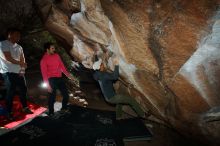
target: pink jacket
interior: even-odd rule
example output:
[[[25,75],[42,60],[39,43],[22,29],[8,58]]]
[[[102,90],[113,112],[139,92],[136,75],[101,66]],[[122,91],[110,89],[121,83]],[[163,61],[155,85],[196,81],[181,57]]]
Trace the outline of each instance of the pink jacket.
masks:
[[[49,55],[51,54],[45,53],[40,62],[41,71],[43,78],[44,82],[48,84],[46,85],[50,85],[48,83],[48,79],[52,77],[60,77],[62,76],[62,72],[67,76],[71,75],[70,74],[66,69],[59,55],[57,54]]]

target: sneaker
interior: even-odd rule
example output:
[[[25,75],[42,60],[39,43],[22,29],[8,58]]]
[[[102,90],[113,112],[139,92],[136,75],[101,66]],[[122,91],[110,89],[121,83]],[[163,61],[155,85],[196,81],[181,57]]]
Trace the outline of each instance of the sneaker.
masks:
[[[27,114],[33,114],[33,112],[27,107],[26,107],[22,109],[22,113],[23,112]]]

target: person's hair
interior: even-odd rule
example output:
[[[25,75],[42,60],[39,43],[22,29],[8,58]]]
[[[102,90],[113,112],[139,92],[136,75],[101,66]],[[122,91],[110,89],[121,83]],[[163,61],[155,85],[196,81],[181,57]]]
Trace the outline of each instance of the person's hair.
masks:
[[[46,42],[45,44],[44,42],[44,50],[46,53],[47,49],[49,49],[51,45],[55,45],[54,44],[50,42]]]
[[[21,30],[17,28],[13,27],[9,27],[11,28],[8,28],[6,33],[7,35],[7,36],[12,33],[17,32],[21,33]]]

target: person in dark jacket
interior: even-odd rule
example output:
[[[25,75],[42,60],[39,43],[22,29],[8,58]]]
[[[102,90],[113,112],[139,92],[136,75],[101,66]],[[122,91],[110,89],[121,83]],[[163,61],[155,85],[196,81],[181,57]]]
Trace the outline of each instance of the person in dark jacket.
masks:
[[[119,120],[122,118],[122,106],[125,105],[129,105],[132,107],[139,117],[145,118],[145,112],[141,109],[139,105],[133,97],[132,99],[132,97],[119,94],[116,94],[115,90],[113,86],[114,82],[119,79],[119,71],[118,58],[115,58],[114,62],[115,66],[114,71],[111,73],[107,72],[105,69],[105,67],[100,58],[97,62],[96,61],[93,65],[93,68],[95,71],[93,75],[94,79],[99,82],[100,87],[106,101],[112,104],[116,104],[116,119]]]

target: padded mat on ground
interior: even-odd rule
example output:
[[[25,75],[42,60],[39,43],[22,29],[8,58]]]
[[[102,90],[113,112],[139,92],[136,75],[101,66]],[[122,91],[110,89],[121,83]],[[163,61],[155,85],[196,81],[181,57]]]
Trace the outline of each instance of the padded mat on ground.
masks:
[[[140,119],[131,119],[127,120],[115,121],[115,113],[113,112],[96,110],[74,106],[70,106],[70,113],[57,112],[54,116],[48,117],[38,117],[33,120],[27,124],[21,127],[16,130],[1,136],[0,139],[1,143],[9,145],[16,144],[41,144],[55,144],[83,146],[90,146],[94,145],[96,146],[103,145],[122,146],[124,145],[123,140],[124,138],[134,136],[139,136],[152,137],[152,136],[148,129],[144,125]]]
[[[0,102],[2,113],[1,111],[0,120],[0,127],[7,128],[9,129],[18,126],[23,123],[41,114],[45,111],[46,111],[46,108],[38,106],[38,105],[28,102],[28,106],[31,110],[34,113],[32,114],[26,114],[21,111],[22,110],[22,106],[20,102],[18,97],[16,96],[13,101],[13,116],[15,120],[13,121],[9,121],[6,117],[5,115],[6,113],[4,109],[5,108],[5,104],[4,100],[1,100]]]

